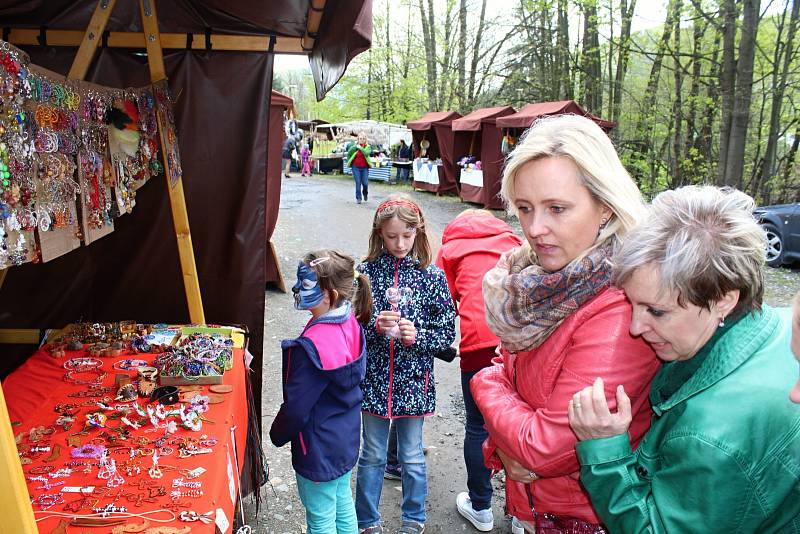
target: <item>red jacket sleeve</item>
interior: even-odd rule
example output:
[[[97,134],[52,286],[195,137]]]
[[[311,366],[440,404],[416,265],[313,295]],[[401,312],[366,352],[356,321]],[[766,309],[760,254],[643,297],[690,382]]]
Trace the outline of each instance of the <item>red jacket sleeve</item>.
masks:
[[[483,415],[491,441],[484,452],[488,461],[492,443],[541,477],[556,477],[578,472],[579,465],[575,450],[576,438],[569,425],[567,410],[568,402],[576,392],[592,384],[597,377],[603,377],[606,385],[606,395],[613,411],[615,407],[615,391],[618,384],[623,384],[632,402],[634,418],[651,417],[647,397],[650,382],[658,366],[652,352],[643,341],[630,337],[628,330],[630,313],[621,302],[593,316],[576,328],[563,349],[566,353],[551,392],[542,406],[534,409],[520,394],[516,384],[539,377],[514,373],[518,363],[513,355],[507,355],[501,360],[495,359],[496,364],[478,373],[471,381],[471,388],[476,404]],[[532,357],[549,357],[540,353]],[[526,366],[519,366],[523,373]],[[552,335],[558,335],[557,329]]]

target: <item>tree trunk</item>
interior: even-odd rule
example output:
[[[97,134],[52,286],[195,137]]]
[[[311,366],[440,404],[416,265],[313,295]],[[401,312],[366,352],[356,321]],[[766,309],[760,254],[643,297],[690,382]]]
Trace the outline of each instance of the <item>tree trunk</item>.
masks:
[[[761,175],[760,182],[765,183],[769,177],[774,175],[776,171],[776,158],[782,105],[792,61],[795,54],[793,43],[797,28],[800,11],[800,0],[793,0],[788,30],[785,40],[779,37],[775,50],[772,81],[772,101],[767,146],[765,152]],[[782,58],[782,69],[777,68]],[[787,9],[790,0],[787,0]]]
[[[686,117],[686,139],[683,157],[685,164],[684,173],[690,172],[692,176],[685,176],[684,181],[691,183],[698,183],[697,177],[703,173],[701,159],[698,143],[699,137],[696,121],[698,104],[700,97],[700,85],[702,70],[701,56],[702,50],[702,38],[708,24],[699,14],[694,18],[693,27],[692,60],[690,88],[688,98],[688,107]],[[704,153],[704,157],[709,156]]]
[[[602,74],[598,30],[597,26],[598,20],[596,0],[584,0],[582,4],[584,13],[584,26],[582,60],[583,90],[583,102],[588,112],[602,114]]]
[[[572,83],[569,52],[569,22],[567,12],[568,9],[567,0],[558,0],[557,12],[556,56],[556,63],[559,74],[558,81],[558,91],[559,99],[574,99]]]
[[[672,111],[672,118],[674,122],[674,133],[672,137],[672,146],[670,163],[671,185],[673,189],[683,185],[683,172],[682,156],[684,152],[683,121],[683,102],[682,98],[683,90],[683,68],[680,63],[681,38],[680,31],[680,14],[682,6],[681,0],[676,0],[676,11],[678,15],[673,20],[673,27],[674,97]]]
[[[722,103],[721,108],[719,154],[717,174],[717,185],[726,184],[727,161],[732,121],[732,112],[734,105],[736,74],[735,43],[737,18],[738,14],[735,0],[723,0],[720,9],[723,22],[723,46],[722,69],[720,75],[720,90]]]
[[[457,60],[458,78],[458,111],[463,114],[467,108],[466,95],[464,89],[466,86],[466,42],[468,38],[467,25],[467,5],[466,0],[461,0],[459,11],[459,31],[460,37],[458,45],[458,56]]]
[[[437,86],[438,88],[436,54],[436,39],[435,24],[433,6],[433,0],[427,0],[428,8],[426,9],[424,0],[420,0],[419,5],[423,29],[423,39],[425,50],[427,80],[428,106],[429,111],[436,110],[438,101]]]
[[[630,54],[630,42],[631,24],[636,4],[636,0],[631,0],[630,5],[626,6],[628,0],[620,0],[620,10],[622,18],[616,68],[613,85],[613,97],[611,109],[611,120],[615,122],[619,122],[621,110],[622,92],[623,84]]]
[[[470,66],[468,88],[468,108],[472,108],[474,105],[476,94],[475,95],[476,76],[481,48],[481,43],[484,31],[485,16],[487,0],[482,0],[482,3],[479,20],[478,27],[475,38],[475,43],[472,49],[472,56]]]
[[[725,163],[724,184],[741,189],[744,163],[744,152],[749,121],[752,92],[756,38],[758,29],[760,0],[744,0],[742,15],[742,28],[739,45],[739,55],[736,67],[736,82],[734,104]]]
[[[678,4],[678,0],[670,0],[662,33],[653,61],[643,99],[643,103],[636,126],[636,141],[640,148],[634,157],[640,160],[653,160],[657,158],[654,147],[655,140],[653,135],[655,116],[655,105],[659,79],[663,62],[664,54],[672,34],[673,22],[677,15],[676,7]],[[651,176],[651,180],[654,184],[655,177]],[[641,184],[641,177],[638,177]]]

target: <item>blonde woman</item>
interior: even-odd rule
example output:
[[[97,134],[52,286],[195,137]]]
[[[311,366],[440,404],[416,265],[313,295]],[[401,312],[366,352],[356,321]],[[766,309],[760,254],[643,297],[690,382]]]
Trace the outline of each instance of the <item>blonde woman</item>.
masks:
[[[623,384],[632,404],[631,438],[636,443],[649,427],[650,409],[646,392],[659,364],[648,344],[628,334],[632,310],[621,290],[611,287],[610,255],[645,211],[638,189],[621,164],[610,140],[595,123],[583,117],[568,115],[537,120],[513,151],[504,172],[501,193],[511,213],[518,215],[527,243],[501,259],[484,279],[484,298],[488,325],[500,340],[500,362],[479,372],[470,383],[475,402],[485,419],[489,437],[483,448],[488,467],[506,469],[506,501],[514,532],[578,532],[590,534],[605,532],[578,478],[579,464],[575,451],[576,437],[568,424],[567,403],[577,389],[591,385],[597,376],[613,375],[615,384]]]

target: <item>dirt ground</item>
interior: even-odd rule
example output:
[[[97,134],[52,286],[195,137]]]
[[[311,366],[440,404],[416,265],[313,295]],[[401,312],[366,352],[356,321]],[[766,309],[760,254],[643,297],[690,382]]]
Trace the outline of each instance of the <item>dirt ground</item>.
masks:
[[[294,174],[283,182],[279,218],[273,239],[288,288],[293,284],[297,261],[306,252],[320,248],[336,248],[357,258],[365,255],[372,217],[378,204],[391,193],[401,191],[409,193],[420,203],[428,219],[431,242],[437,250],[444,226],[468,206],[455,197],[441,197],[425,192],[414,192],[407,186],[370,182],[369,202],[359,205],[355,204],[353,183],[350,177],[320,176],[302,178]],[[264,499],[261,511],[256,515],[249,502],[245,503],[246,521],[257,534],[302,534],[306,533],[304,509],[298,498],[288,445],[280,449],[273,447],[267,434],[281,401],[281,365],[280,340],[297,336],[307,321],[309,314],[293,309],[291,296],[271,288],[266,291],[262,411],[264,435],[263,445],[270,472],[270,483],[261,490]],[[455,511],[456,493],[467,490],[462,450],[464,410],[461,395],[458,361],[447,363],[436,360],[437,406],[436,415],[427,419],[424,428],[425,445],[429,447],[427,459],[429,486],[427,533],[478,532]],[[767,303],[786,306],[794,293],[800,290],[800,270],[796,269],[767,269]],[[385,481],[381,503],[381,513],[388,533],[400,526],[400,506],[401,494],[399,481]],[[495,533],[510,532],[509,520],[504,514],[503,479],[496,478],[493,506],[495,518]]]

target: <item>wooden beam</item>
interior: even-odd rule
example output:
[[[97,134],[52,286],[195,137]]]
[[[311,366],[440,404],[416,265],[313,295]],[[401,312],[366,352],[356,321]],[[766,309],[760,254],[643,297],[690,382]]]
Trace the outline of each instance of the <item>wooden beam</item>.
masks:
[[[188,308],[191,322],[198,324],[205,324],[205,319],[194,254],[183,187],[181,177],[173,183],[171,178],[173,170],[167,157],[169,146],[166,140],[166,134],[163,127],[158,128],[164,160],[165,176],[176,237]],[[144,33],[147,37],[147,51],[151,80],[155,82],[166,79],[166,74],[157,20],[155,0],[139,0]],[[159,124],[166,122],[160,116]]]
[[[280,291],[284,293],[287,293],[286,285],[281,266],[279,257],[275,246],[273,242],[269,241],[268,245],[269,245],[271,252],[272,256],[275,261],[278,278],[277,285]]]
[[[68,74],[68,78],[82,80],[85,78],[92,61],[98,45],[99,38],[105,30],[108,20],[117,0],[98,0],[94,13],[84,34],[78,51]]]
[[[39,344],[41,332],[39,329],[0,329],[0,344]]]
[[[269,48],[270,35],[261,36],[213,34],[210,37],[213,51],[222,51],[266,52]],[[110,48],[124,48],[145,49],[147,44],[143,32],[109,32],[106,45]],[[46,30],[47,46],[75,47],[81,45],[85,32],[73,30]],[[39,45],[40,29],[10,28],[8,43],[16,45]],[[308,51],[303,49],[302,42],[304,38],[296,37],[277,36],[273,52],[283,54],[308,54]],[[187,33],[161,33],[161,49],[186,49]],[[192,33],[191,50],[205,50],[205,33]],[[95,41],[102,40],[102,34]]]
[[[301,41],[302,49],[309,53],[314,47],[325,6],[327,0],[311,0],[307,16],[307,21],[306,32]]]
[[[2,532],[34,533],[38,531],[25,478],[15,444],[15,439],[2,388],[0,386],[0,444],[0,478],[3,482],[0,486],[0,516],[3,522]]]

